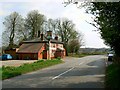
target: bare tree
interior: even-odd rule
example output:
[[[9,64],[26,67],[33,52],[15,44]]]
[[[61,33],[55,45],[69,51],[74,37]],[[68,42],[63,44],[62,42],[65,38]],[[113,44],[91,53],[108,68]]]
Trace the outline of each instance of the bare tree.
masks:
[[[18,38],[14,38],[18,35],[18,36],[20,35],[16,34],[16,32],[20,32],[19,31],[23,25],[23,20],[22,16],[17,13],[18,12],[14,12],[12,13],[8,16],[6,17],[4,22],[3,23],[5,27],[5,30],[2,35],[2,41],[3,45],[7,45],[9,48],[13,48],[15,45],[16,44],[15,41],[17,41]]]
[[[58,27],[57,29],[58,25],[57,19],[53,20],[55,19],[48,19],[47,24],[47,30],[53,31],[52,32],[54,37],[57,33],[57,31]]]
[[[58,22],[58,28],[57,33],[60,37],[62,42],[64,42],[64,47],[66,50],[66,55],[68,55],[68,42],[71,40],[77,39],[81,36],[80,35],[75,29],[75,26],[72,21],[71,21],[67,19],[64,19],[60,20],[60,19],[56,22]]]
[[[25,20],[25,27],[28,31],[30,33],[29,36],[30,34],[29,38],[31,39],[39,37],[38,36],[38,32],[42,32],[43,26],[42,26],[45,20],[45,16],[41,14],[39,14],[38,10],[32,10],[34,11],[30,11],[28,14],[26,19]]]

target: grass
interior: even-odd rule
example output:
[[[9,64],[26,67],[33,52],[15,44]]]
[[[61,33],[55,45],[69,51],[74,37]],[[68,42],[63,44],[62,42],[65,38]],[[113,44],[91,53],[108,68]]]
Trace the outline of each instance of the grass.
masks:
[[[89,56],[86,54],[68,54],[68,56],[74,57],[78,57],[78,58],[86,56]]]
[[[0,68],[0,81],[2,78],[2,68]]]
[[[78,58],[87,56],[92,55],[103,55],[107,53],[97,52],[93,52],[95,53],[83,53],[77,54],[73,53],[69,53],[68,56],[74,57],[78,57]]]
[[[16,76],[27,73],[33,71],[37,70],[50,66],[61,63],[64,61],[57,59],[53,59],[55,60],[49,60],[43,61],[45,60],[39,60],[36,62],[28,64],[24,64],[18,67],[9,66],[5,67],[3,65],[2,70],[2,80]]]
[[[105,79],[106,88],[109,88],[111,90],[115,90],[113,89],[118,88],[120,90],[120,64],[112,64],[108,66],[106,70],[106,81]]]
[[[103,55],[100,53],[85,53],[77,54],[73,53],[75,54],[69,53],[68,56],[74,57],[78,57],[78,58],[91,55]]]

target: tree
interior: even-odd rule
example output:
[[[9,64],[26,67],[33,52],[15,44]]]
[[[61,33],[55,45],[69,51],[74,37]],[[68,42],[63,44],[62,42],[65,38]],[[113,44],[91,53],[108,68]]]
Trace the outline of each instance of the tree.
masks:
[[[82,33],[77,33],[80,35],[74,39],[69,40],[68,45],[68,52],[71,53],[77,53],[75,54],[79,53],[80,47],[84,45],[83,38],[83,37]]]
[[[110,47],[114,49],[116,55],[120,57],[120,29],[119,31],[120,23],[120,17],[119,19],[120,13],[119,14],[120,6],[120,2],[115,3],[117,2],[94,2],[93,1],[92,6],[89,7],[88,11],[91,11],[88,13],[93,13],[91,14],[95,15],[95,17],[94,22],[96,23],[90,23],[93,25],[97,28],[100,33],[102,38],[104,39],[106,44],[110,46]]]
[[[55,35],[57,34],[57,28],[58,30],[57,26],[58,28],[58,23],[57,19],[53,20],[54,19],[48,19],[48,23],[47,21],[48,25],[48,30],[52,31],[54,36]]]
[[[38,37],[38,33],[41,33],[43,28],[43,26],[42,26],[45,20],[45,16],[41,14],[39,14],[38,10],[32,10],[34,11],[30,11],[28,14],[26,19],[25,20],[25,27],[28,31],[30,36],[29,37],[30,39],[37,38]]]
[[[78,6],[81,7],[86,7],[87,9],[86,8],[87,13],[89,13],[93,15],[94,15],[95,19],[94,17],[94,22],[90,23],[91,24],[96,27],[99,32],[100,32],[102,39],[106,40],[105,41],[105,44],[109,45],[115,52],[116,56],[119,56],[120,58],[120,29],[119,31],[120,23],[120,16],[119,18],[120,14],[119,12],[120,8],[120,2],[111,2],[114,0],[104,0],[104,2],[97,2],[97,0],[92,0],[94,1],[90,3],[90,2],[81,3],[83,4]],[[78,5],[79,2],[77,1],[78,2],[74,1],[73,2],[68,0],[66,0],[68,1],[63,3],[66,5],[68,5],[72,3]]]
[[[18,36],[20,35],[15,33],[18,32],[20,29],[21,31],[21,28],[23,24],[23,19],[21,15],[18,14],[20,13],[14,12],[12,13],[8,16],[6,17],[4,22],[3,23],[5,27],[5,31],[3,32],[2,37],[3,41],[2,39],[3,43],[2,41],[3,45],[5,45],[9,47],[9,49],[10,49],[14,47],[15,45],[16,47],[15,43],[16,44],[15,42],[19,39],[14,37]]]
[[[79,51],[81,46],[81,41],[80,43],[79,39],[72,39],[74,40],[70,40],[68,44],[68,52],[71,53],[76,53],[76,55]]]
[[[75,39],[79,37],[79,33],[75,30],[75,26],[72,21],[71,21],[67,19],[60,20],[60,19],[56,22],[58,22],[58,29],[57,33],[60,37],[62,42],[64,42],[64,47],[66,50],[66,54],[68,57],[68,42],[73,39]]]

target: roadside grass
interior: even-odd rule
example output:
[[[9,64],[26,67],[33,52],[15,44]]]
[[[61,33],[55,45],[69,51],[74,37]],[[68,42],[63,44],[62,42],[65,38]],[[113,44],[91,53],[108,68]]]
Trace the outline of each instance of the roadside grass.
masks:
[[[27,73],[33,71],[37,70],[50,66],[64,62],[60,59],[54,59],[52,60],[45,60],[47,61],[42,60],[38,60],[37,62],[32,63],[28,64],[30,63],[24,64],[18,67],[8,66],[7,67],[3,66],[2,69],[2,80],[16,76]]]
[[[69,53],[68,56],[74,57],[78,57],[78,58],[86,56],[89,56],[86,54],[73,54]]]
[[[2,68],[0,68],[0,81],[2,78]]]
[[[73,53],[69,53],[68,56],[74,57],[78,57],[78,58],[87,56],[92,55],[105,55],[107,53],[102,53],[98,52],[100,53],[96,52],[94,53],[78,53],[80,54]]]
[[[120,90],[120,64],[116,64],[112,63],[114,64],[109,65],[106,70],[106,80],[105,81],[106,89],[109,88],[107,89],[114,90],[116,88]]]

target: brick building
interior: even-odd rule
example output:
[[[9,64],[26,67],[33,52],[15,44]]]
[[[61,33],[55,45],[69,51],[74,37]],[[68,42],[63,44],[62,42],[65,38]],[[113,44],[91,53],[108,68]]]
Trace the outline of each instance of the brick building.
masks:
[[[16,53],[17,57],[22,60],[23,59],[31,59],[29,60],[33,59],[31,60],[38,59],[50,59],[59,57],[63,58],[65,55],[65,50],[63,46],[63,42],[58,41],[58,37],[56,36],[53,40],[52,37],[52,31],[48,31],[47,34],[47,38],[49,35],[49,40],[45,38],[43,34],[41,34],[39,38],[28,41],[26,41],[22,42],[21,46],[19,48]]]

